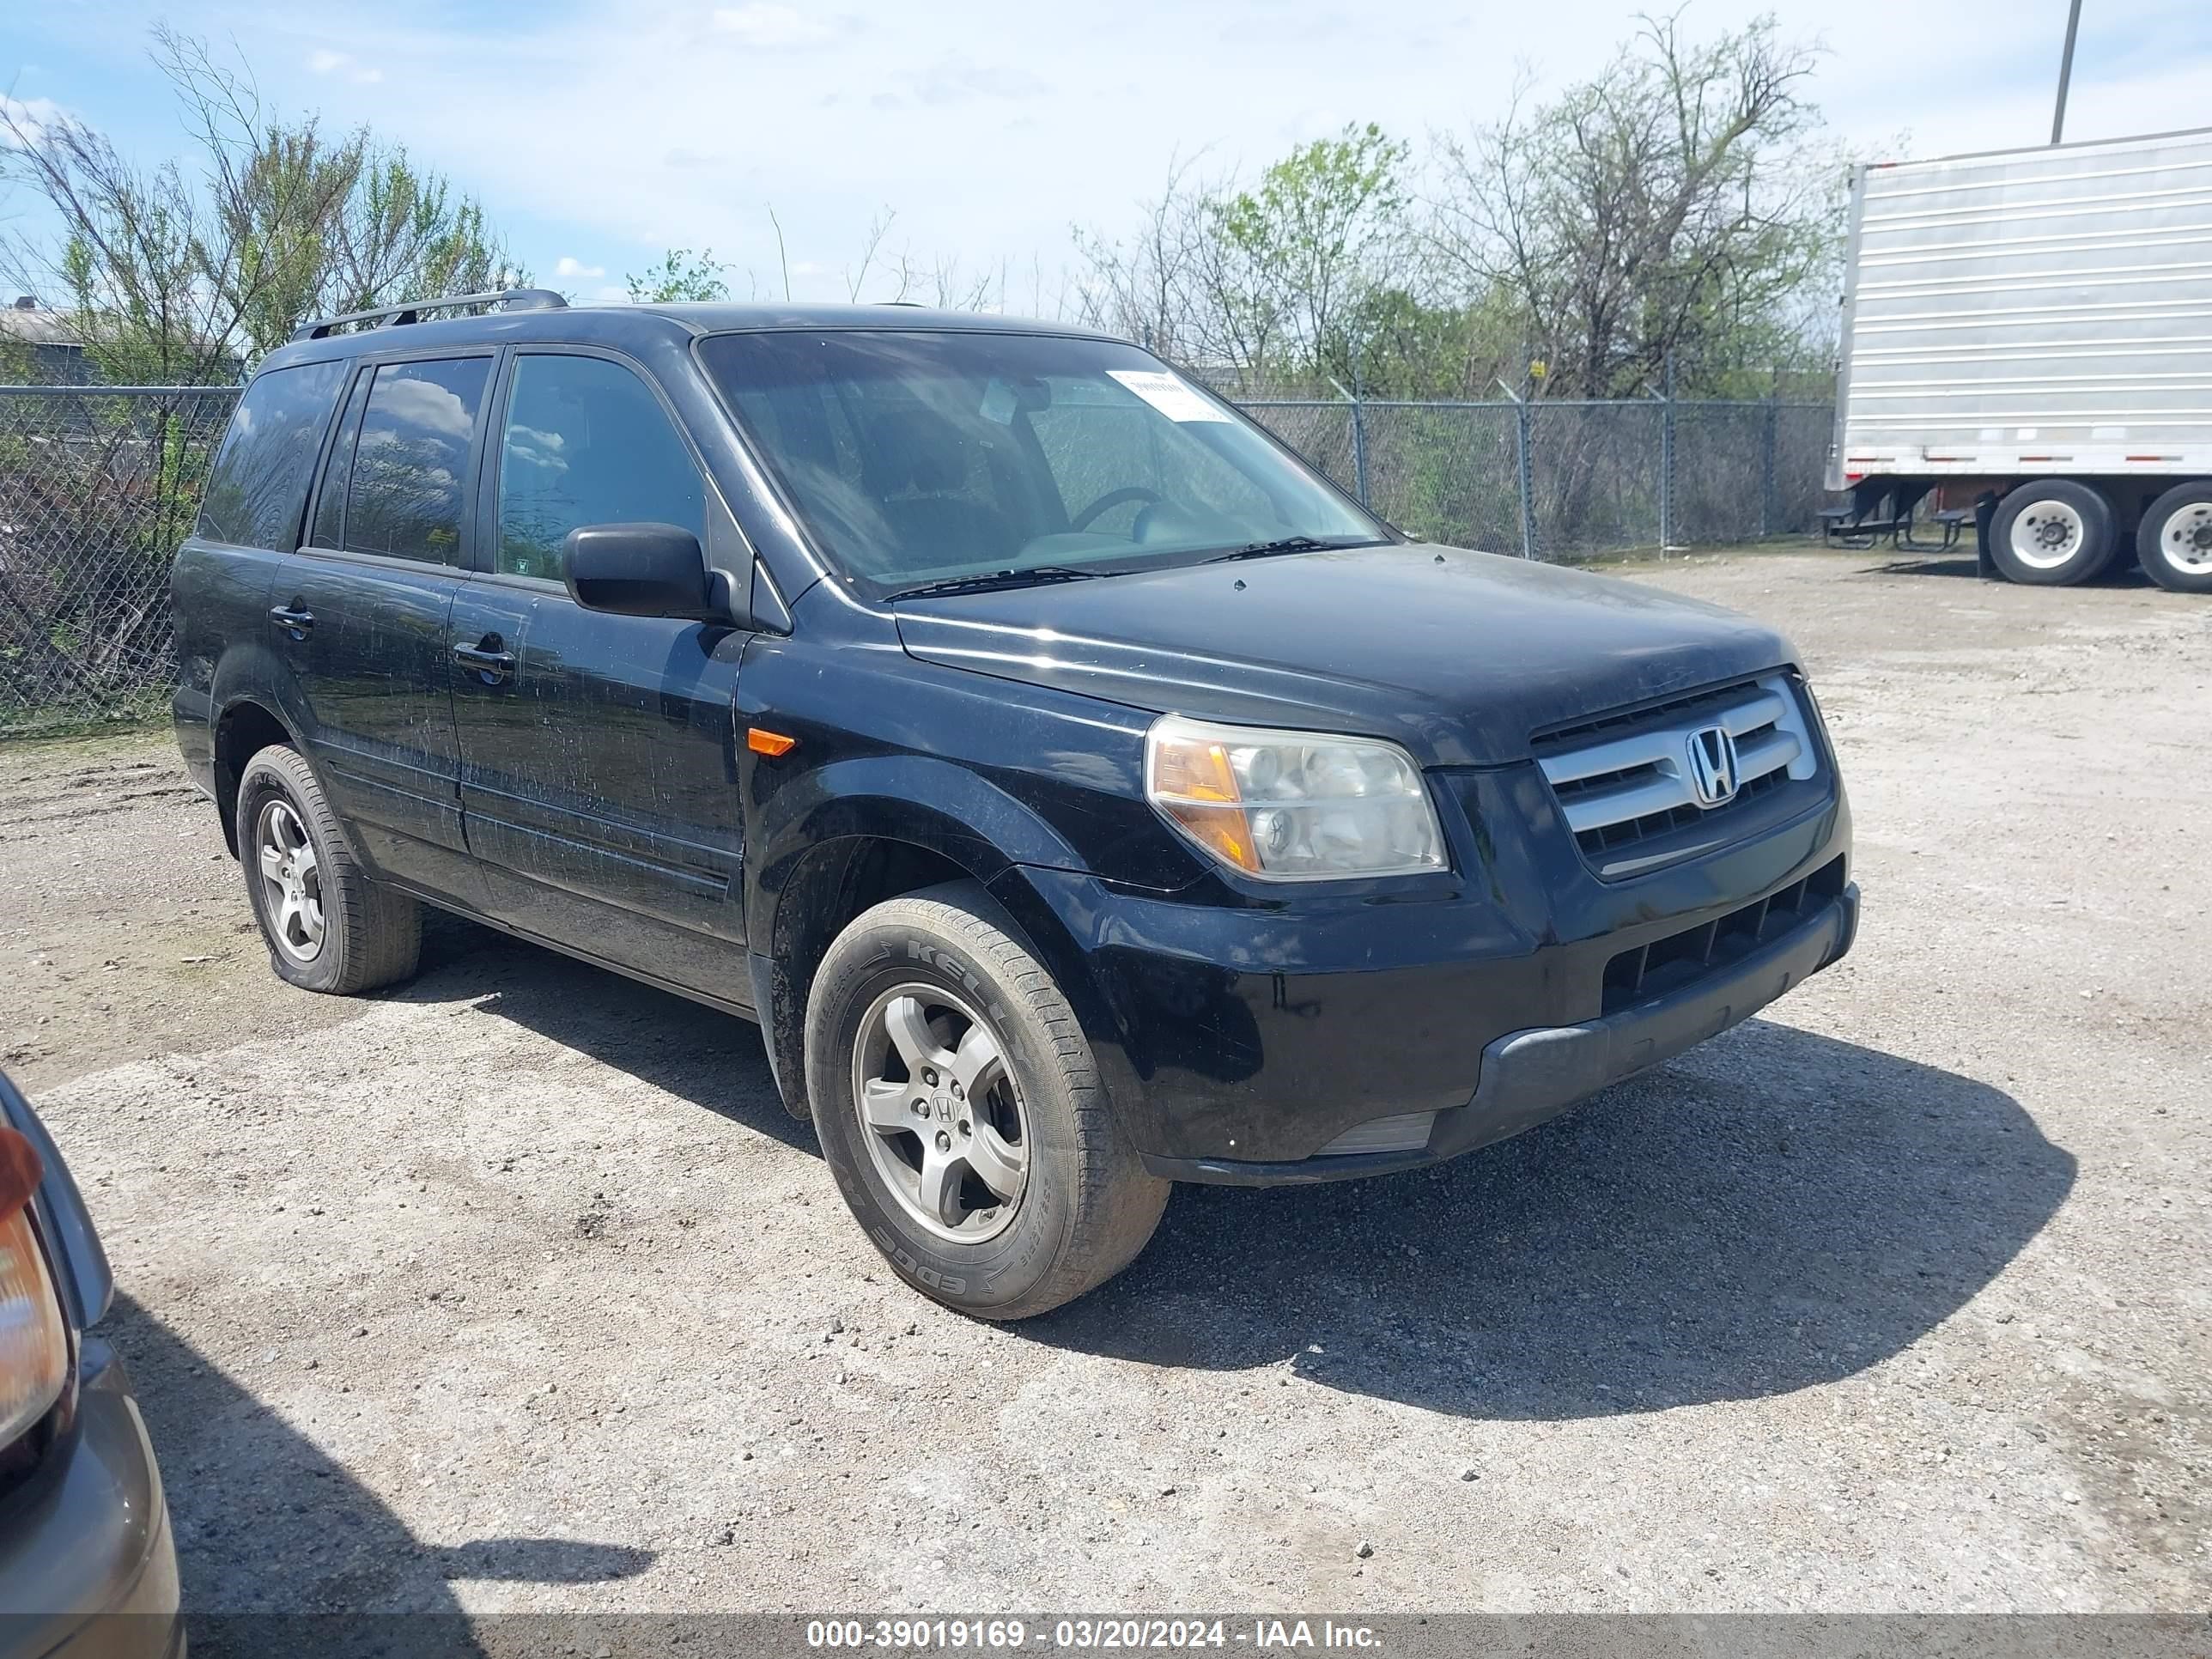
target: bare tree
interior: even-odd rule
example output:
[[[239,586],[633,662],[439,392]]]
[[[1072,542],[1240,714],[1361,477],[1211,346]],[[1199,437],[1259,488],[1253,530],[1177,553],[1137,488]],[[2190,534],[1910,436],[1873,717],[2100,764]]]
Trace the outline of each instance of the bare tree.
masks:
[[[1202,333],[1200,266],[1211,256],[1208,204],[1218,196],[1218,187],[1192,180],[1196,158],[1171,157],[1161,194],[1144,205],[1141,228],[1129,240],[1109,240],[1102,232],[1077,226],[1072,231],[1077,252],[1086,268],[1076,284],[1074,307],[1081,321],[1121,335],[1164,356],[1188,362],[1198,353]]]
[[[901,252],[890,267],[895,282],[894,301],[921,303],[942,309],[972,311],[1003,310],[1006,273],[1004,264],[978,272],[964,270],[957,256],[936,255],[924,262],[908,251]]]
[[[1831,167],[1811,152],[1820,117],[1803,94],[1820,49],[1781,40],[1771,15],[1701,46],[1685,39],[1678,15],[1645,19],[1632,43],[1598,76],[1531,108],[1524,84],[1505,118],[1466,139],[1442,139],[1429,235],[1431,250],[1470,297],[1503,292],[1520,310],[1539,390],[1595,398],[1635,395],[1655,386],[1670,356],[1689,364],[1786,350],[1805,335],[1803,298],[1836,253]]]
[[[886,205],[871,222],[860,258],[856,267],[848,268],[845,272],[848,301],[857,302],[882,243],[896,217],[896,211]]]

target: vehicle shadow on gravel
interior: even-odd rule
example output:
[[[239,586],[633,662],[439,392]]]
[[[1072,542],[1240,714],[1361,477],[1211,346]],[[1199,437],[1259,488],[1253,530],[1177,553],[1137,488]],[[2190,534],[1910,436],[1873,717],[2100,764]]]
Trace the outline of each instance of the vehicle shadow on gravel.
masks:
[[[1978,562],[1970,542],[1963,547],[1948,550],[1899,549],[1884,562],[1866,567],[1860,574],[1869,575],[1918,576],[1973,579],[1980,575]],[[2155,586],[2130,554],[2124,563],[2118,560],[2086,585],[2094,588],[2147,589]],[[2006,586],[1999,578],[1990,578],[1992,586]]]
[[[156,1454],[175,1535],[190,1643],[194,1655],[280,1651],[278,1615],[351,1614],[315,1632],[313,1650],[323,1651],[364,1613],[404,1614],[415,1634],[439,1633],[439,1654],[471,1652],[453,1581],[594,1584],[638,1575],[655,1559],[651,1550],[550,1538],[489,1538],[447,1547],[421,1541],[383,1501],[250,1390],[136,1302],[120,1295],[97,1334],[112,1346],[128,1368]]]
[[[1978,559],[1970,548],[1962,552],[1957,550],[1918,552],[1902,549],[1881,562],[1865,568],[1862,574],[1975,578],[1978,574]]]
[[[1562,1420],[1776,1395],[1839,1379],[1903,1351],[1988,1285],[2051,1217],[2070,1189],[2077,1166],[2006,1093],[1964,1076],[1769,1022],[1756,1020],[1516,1139],[1406,1176],[1298,1189],[1178,1188],[1158,1234],[1129,1271],[1096,1293],[1014,1330],[1037,1342],[1133,1360],[1230,1371],[1284,1366],[1326,1386],[1478,1419]]]
[[[474,1002],[478,1012],[496,1016],[799,1151],[817,1152],[812,1128],[784,1109],[769,1067],[759,1029],[749,1021],[449,915],[427,915],[422,970],[415,981],[392,994],[394,1000],[425,1003]]]

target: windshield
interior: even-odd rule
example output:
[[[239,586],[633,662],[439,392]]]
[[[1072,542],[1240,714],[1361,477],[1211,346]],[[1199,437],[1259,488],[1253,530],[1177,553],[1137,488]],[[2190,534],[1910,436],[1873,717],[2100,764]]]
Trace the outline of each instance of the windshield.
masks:
[[[700,342],[699,356],[820,546],[859,585],[878,599],[933,585],[1031,572],[1060,580],[1188,562],[1264,544],[1350,545],[1385,540],[1382,528],[1233,411],[1133,346],[1094,339],[992,332],[798,331],[717,335]]]

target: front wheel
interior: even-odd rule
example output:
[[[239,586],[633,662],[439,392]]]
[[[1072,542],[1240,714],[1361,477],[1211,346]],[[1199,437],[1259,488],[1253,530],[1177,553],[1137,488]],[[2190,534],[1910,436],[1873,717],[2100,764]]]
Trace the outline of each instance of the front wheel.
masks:
[[[856,1219],[902,1277],[945,1304],[980,1317],[1010,1320],[1040,1314],[1079,1296],[1122,1270],[1152,1236],[1170,1187],[1146,1171],[1109,1106],[1089,1045],[1064,997],[978,885],[962,882],[889,901],[857,917],[832,944],[812,982],[806,1018],[806,1077],[824,1155]]]
[[[2138,529],[2137,549],[2142,567],[2159,585],[2174,592],[2212,594],[2212,480],[2178,485],[2161,495],[2145,513]]]

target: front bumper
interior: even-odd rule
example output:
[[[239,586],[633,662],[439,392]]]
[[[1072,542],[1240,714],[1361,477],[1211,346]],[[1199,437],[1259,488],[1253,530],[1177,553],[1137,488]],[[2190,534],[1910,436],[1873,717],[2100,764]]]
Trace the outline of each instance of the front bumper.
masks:
[[[27,1486],[0,1501],[0,1659],[167,1659],[184,1651],[177,1560],[160,1476],[143,1420],[122,1367],[102,1342],[85,1341],[76,1421]]]
[[[1466,1104],[1438,1111],[1425,1146],[1396,1152],[1342,1154],[1277,1162],[1146,1156],[1144,1161],[1153,1174],[1184,1181],[1254,1186],[1316,1182],[1385,1174],[1431,1164],[1514,1136],[1562,1112],[1614,1082],[1671,1057],[1749,1017],[1848,951],[1856,934],[1859,893],[1853,884],[1792,929],[1717,973],[1673,994],[1614,1014],[1571,1025],[1526,1030],[1495,1038],[1484,1048],[1477,1090]]]
[[[1601,880],[1584,860],[1534,765],[1448,775],[1462,811],[1444,819],[1455,851],[1453,872],[1332,891],[1144,893],[1072,872],[1017,866],[991,884],[1076,1006],[1124,1131],[1149,1168],[1175,1180],[1263,1184],[1330,1180],[1414,1167],[1516,1133],[1628,1073],[1668,1057],[1751,1014],[1850,947],[1858,900],[1847,881],[1850,817],[1840,787],[1818,805],[1745,842],[1626,879]],[[1749,910],[1756,918],[1721,948],[1625,987],[1616,982],[1624,954],[1658,961],[1705,928],[1734,930]],[[1409,1126],[1390,1137],[1370,1137],[1389,1118]]]

